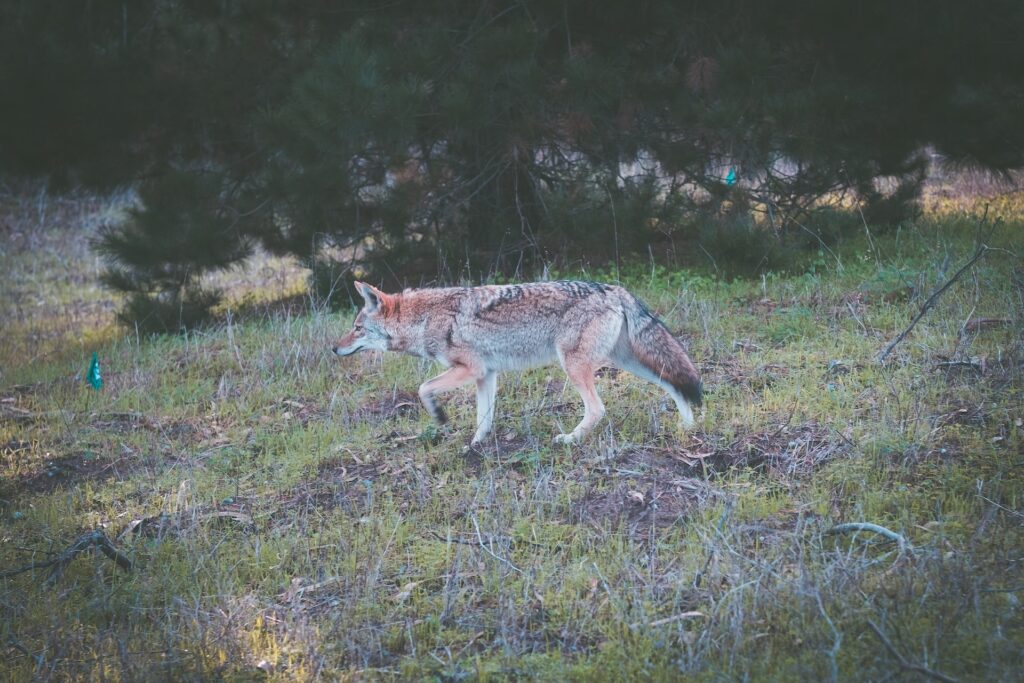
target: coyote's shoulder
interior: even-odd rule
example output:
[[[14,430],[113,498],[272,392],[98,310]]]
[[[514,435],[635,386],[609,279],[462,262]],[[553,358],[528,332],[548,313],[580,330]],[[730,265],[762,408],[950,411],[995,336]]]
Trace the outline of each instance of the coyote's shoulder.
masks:
[[[701,376],[680,344],[639,300],[622,287],[592,282],[559,281],[521,284],[405,290],[399,294],[386,294],[362,282],[355,285],[366,301],[351,331],[334,346],[337,355],[348,355],[364,349],[390,350],[429,358],[444,364],[449,370],[421,385],[420,394],[426,407],[441,421],[443,413],[433,400],[434,394],[475,380],[478,388],[478,428],[473,442],[479,442],[490,430],[497,373],[559,362],[584,399],[586,412],[583,420],[570,435],[562,435],[561,441],[580,440],[604,414],[604,407],[594,388],[594,371],[611,364],[662,386],[675,400],[685,424],[693,423],[690,405],[701,405]]]

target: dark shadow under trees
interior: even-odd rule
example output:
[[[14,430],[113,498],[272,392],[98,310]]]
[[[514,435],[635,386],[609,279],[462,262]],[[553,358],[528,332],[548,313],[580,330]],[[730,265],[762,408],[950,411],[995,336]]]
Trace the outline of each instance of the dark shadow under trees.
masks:
[[[123,224],[109,227],[97,245],[110,264],[106,283],[130,296],[121,317],[155,330],[195,325],[219,298],[199,285],[202,274],[239,263],[257,245],[312,266],[315,293],[323,297],[348,282],[353,268],[390,285],[479,279],[487,275],[527,276],[550,264],[612,260],[682,244],[745,252],[755,270],[776,250],[829,238],[806,227],[815,211],[853,210],[860,221],[894,224],[912,215],[929,160],[922,150],[933,149],[949,160],[1004,171],[1024,165],[1024,91],[1020,40],[1024,16],[1009,0],[989,4],[984,12],[961,3],[718,2],[474,3],[452,0],[406,3],[270,2],[258,7],[188,2],[94,3],[70,12],[54,0],[21,0],[0,9],[0,83],[15,105],[0,111],[0,171],[51,175],[56,181],[91,184],[140,183],[141,207]]]

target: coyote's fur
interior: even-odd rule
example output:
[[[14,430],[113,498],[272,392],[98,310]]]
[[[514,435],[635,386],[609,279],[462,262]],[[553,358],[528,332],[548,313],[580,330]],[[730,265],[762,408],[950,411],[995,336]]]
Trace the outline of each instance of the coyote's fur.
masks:
[[[447,367],[446,371],[420,385],[419,395],[428,412],[441,424],[446,417],[434,395],[475,381],[477,389],[477,417],[473,445],[482,441],[492,429],[498,373],[559,362],[582,397],[586,409],[582,421],[569,433],[555,437],[557,443],[580,442],[603,416],[606,410],[595,389],[595,371],[609,365],[626,370],[663,388],[675,402],[684,428],[693,425],[692,406],[701,406],[702,386],[699,373],[682,346],[640,301],[620,286],[586,282],[560,281],[514,285],[404,290],[401,294],[386,294],[363,282],[354,283],[366,303],[355,319],[353,329],[335,344],[333,352],[342,357],[367,349],[395,351],[432,359]]]

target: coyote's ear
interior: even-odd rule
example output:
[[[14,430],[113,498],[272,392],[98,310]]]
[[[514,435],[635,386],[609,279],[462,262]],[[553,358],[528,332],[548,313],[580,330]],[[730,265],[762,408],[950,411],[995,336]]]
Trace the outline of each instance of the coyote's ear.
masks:
[[[383,295],[384,294],[371,285],[358,281],[353,284],[365,301],[365,309],[369,312],[374,312],[379,309]]]

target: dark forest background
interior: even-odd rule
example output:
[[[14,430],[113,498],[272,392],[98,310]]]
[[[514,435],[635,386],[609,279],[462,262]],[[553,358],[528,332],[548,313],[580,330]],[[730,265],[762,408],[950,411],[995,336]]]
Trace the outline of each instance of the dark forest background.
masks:
[[[1024,4],[1010,0],[977,3],[949,2],[694,0],[468,2],[456,0],[388,1],[8,0],[0,5],[0,174],[47,178],[53,186],[137,186],[141,200],[128,221],[107,228],[96,246],[108,261],[107,284],[129,295],[123,317],[155,329],[194,324],[218,301],[218,292],[201,288],[202,274],[239,264],[256,248],[297,257],[312,268],[314,289],[321,295],[344,289],[354,267],[391,286],[401,279],[451,281],[480,273],[526,276],[547,264],[623,258],[694,240],[755,252],[760,246],[835,239],[825,227],[896,224],[912,215],[932,152],[947,162],[1006,172],[1024,166]],[[823,211],[856,215],[856,222],[809,220]]]

